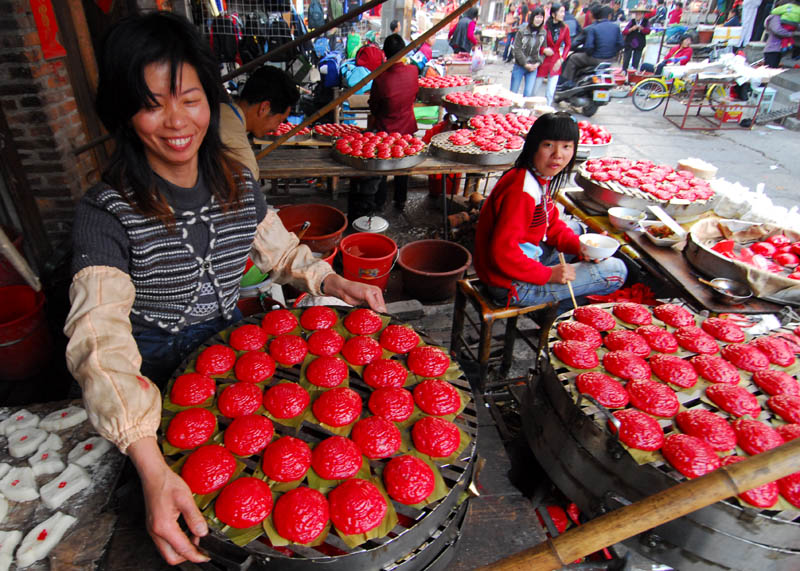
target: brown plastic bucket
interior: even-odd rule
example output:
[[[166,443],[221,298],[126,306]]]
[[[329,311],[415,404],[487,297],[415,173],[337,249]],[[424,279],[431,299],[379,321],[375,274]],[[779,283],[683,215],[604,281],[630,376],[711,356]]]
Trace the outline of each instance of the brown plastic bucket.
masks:
[[[313,252],[327,253],[333,250],[339,243],[348,224],[345,214],[339,209],[323,204],[304,204],[300,205],[288,205],[279,208],[278,215],[289,232],[298,233],[306,220],[311,224],[301,239],[301,243],[308,245]]]
[[[471,253],[459,244],[445,240],[430,239],[411,242],[400,249],[398,264],[401,268],[404,289],[408,294],[421,301],[442,301],[454,297],[457,280],[462,277],[471,263]]]
[[[33,376],[49,363],[52,349],[52,341],[45,317],[44,306],[45,297],[43,293],[34,291],[31,287],[24,285],[0,287],[0,364],[0,380],[5,381],[21,380]]]

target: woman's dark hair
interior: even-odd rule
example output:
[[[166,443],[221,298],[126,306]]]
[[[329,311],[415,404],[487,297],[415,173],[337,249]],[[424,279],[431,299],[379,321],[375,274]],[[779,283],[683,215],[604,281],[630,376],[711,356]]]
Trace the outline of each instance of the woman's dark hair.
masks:
[[[515,167],[529,170],[533,169],[533,160],[541,142],[545,140],[562,141],[572,141],[574,145],[573,155],[566,167],[553,178],[550,185],[550,191],[555,192],[567,182],[575,162],[579,138],[579,128],[576,121],[568,112],[556,112],[542,115],[536,120],[528,133],[521,153],[515,163]]]
[[[554,2],[551,6],[550,17],[547,22],[547,27],[549,30],[554,42],[558,40],[558,37],[561,32],[560,28],[566,24],[562,21],[556,21],[555,16],[558,11],[564,6],[558,2]]]
[[[473,7],[466,11],[466,17],[472,20],[477,19],[477,18],[479,14],[479,9],[475,7]]]
[[[544,10],[538,6],[531,10],[528,19],[528,26],[530,31],[538,31],[543,27],[544,23],[544,18],[542,24],[536,27],[533,22],[535,16],[540,15],[544,17]]]
[[[103,180],[122,192],[135,208],[143,214],[157,217],[169,225],[174,219],[170,208],[156,186],[157,178],[147,160],[143,144],[132,127],[131,118],[141,110],[158,104],[145,80],[144,72],[147,65],[163,63],[169,65],[171,93],[177,92],[181,64],[191,65],[198,75],[210,108],[210,120],[206,134],[198,152],[198,168],[213,195],[224,205],[238,204],[239,192],[233,174],[242,174],[239,163],[227,158],[219,134],[220,104],[225,100],[219,80],[218,64],[206,42],[190,22],[184,18],[167,12],[154,12],[146,15],[126,18],[117,23],[107,34],[99,51],[99,81],[96,100],[96,110],[103,124],[115,140],[115,150],[103,175]]]

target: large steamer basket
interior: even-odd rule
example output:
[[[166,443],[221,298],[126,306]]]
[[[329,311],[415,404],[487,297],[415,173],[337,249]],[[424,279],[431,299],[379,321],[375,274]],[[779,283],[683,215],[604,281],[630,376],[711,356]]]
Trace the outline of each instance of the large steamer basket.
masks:
[[[399,158],[381,159],[371,158],[371,159],[346,155],[333,148],[332,151],[332,157],[337,161],[358,170],[371,171],[377,172],[409,169],[423,162],[428,156],[426,150],[414,155]]]
[[[608,428],[609,411],[593,402],[591,398],[574,398],[570,391],[571,375],[566,369],[556,371],[545,357],[540,364],[540,370],[518,396],[522,404],[521,413],[526,438],[536,457],[554,483],[591,518],[644,498],[677,484],[683,477],[666,462],[654,462],[638,465]],[[773,571],[800,570],[800,512],[795,510],[781,512],[740,506],[734,499],[718,502],[629,539],[625,543],[631,548],[657,561],[684,571],[718,571],[722,569]],[[678,392],[678,398],[685,409],[701,408],[707,406],[698,398],[693,398],[685,392]]]
[[[691,202],[684,200],[675,199],[668,201],[659,200],[641,190],[624,186],[616,182],[611,181],[600,184],[590,179],[581,168],[575,175],[575,182],[584,189],[587,198],[598,204],[607,208],[618,206],[647,211],[648,205],[659,205],[671,216],[677,220],[683,222],[696,219],[702,214],[712,209],[716,201],[716,195],[707,200],[695,201]]]
[[[243,547],[238,546],[218,531],[210,529],[209,534],[201,539],[200,546],[208,552],[213,568],[229,570],[282,571],[370,571],[380,569],[390,569],[399,571],[446,570],[448,563],[455,554],[455,547],[460,538],[467,505],[462,498],[472,478],[476,450],[478,426],[477,412],[469,383],[463,375],[457,379],[449,381],[470,398],[466,408],[454,421],[470,438],[470,442],[456,460],[438,468],[449,491],[446,496],[433,504],[420,509],[393,502],[398,518],[398,523],[387,536],[367,542],[354,548],[349,547],[332,531],[323,544],[316,547],[297,545],[275,548],[262,536]],[[329,437],[330,433],[317,425],[305,421],[298,431],[275,423],[276,437],[289,434],[312,444]],[[200,352],[212,345],[226,343],[221,335],[217,334],[204,342],[177,370],[175,376],[181,374]],[[371,390],[361,379],[351,375],[348,386],[359,394],[363,402],[367,402]],[[281,379],[299,381],[299,371],[296,367],[291,369],[281,369]],[[260,324],[264,313],[245,318],[235,325]],[[257,458],[242,459],[246,466],[245,472],[253,472],[258,464]]]
[[[503,106],[479,106],[463,105],[444,100],[442,101],[447,112],[461,119],[468,119],[475,116],[495,113],[503,115],[511,112],[513,105]]]
[[[417,97],[419,101],[426,103],[438,105],[442,105],[444,101],[445,96],[450,93],[459,91],[470,92],[474,91],[474,83],[466,85],[442,88],[420,87],[418,89]]]

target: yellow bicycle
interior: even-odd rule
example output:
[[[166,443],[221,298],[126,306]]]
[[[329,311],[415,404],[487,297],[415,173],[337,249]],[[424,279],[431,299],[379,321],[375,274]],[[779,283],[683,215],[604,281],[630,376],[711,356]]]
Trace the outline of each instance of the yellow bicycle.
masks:
[[[666,79],[662,77],[650,77],[637,83],[631,93],[632,101],[635,107],[641,111],[651,111],[659,107],[662,102],[669,96],[680,98],[688,98],[691,83],[679,78]],[[704,95],[713,109],[724,103],[727,97],[725,85],[713,83],[705,90]],[[670,83],[672,83],[672,89],[670,95]]]

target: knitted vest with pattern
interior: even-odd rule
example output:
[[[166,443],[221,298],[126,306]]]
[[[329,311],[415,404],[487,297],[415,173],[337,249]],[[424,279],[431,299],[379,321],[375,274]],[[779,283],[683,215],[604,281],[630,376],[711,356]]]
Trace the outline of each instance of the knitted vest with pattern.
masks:
[[[136,293],[130,317],[133,327],[158,328],[175,334],[192,321],[189,316],[194,305],[198,301],[202,282],[210,281],[213,285],[222,315],[227,319],[231,318],[239,296],[239,283],[256,233],[257,217],[253,193],[243,188],[240,194],[240,207],[226,212],[213,196],[204,206],[194,211],[174,211],[175,226],[170,230],[157,218],[143,216],[135,211],[117,190],[108,187],[96,196],[97,205],[115,216],[125,229],[129,242],[129,271]],[[208,228],[209,244],[206,252],[199,252],[188,238],[188,225],[205,224]]]

